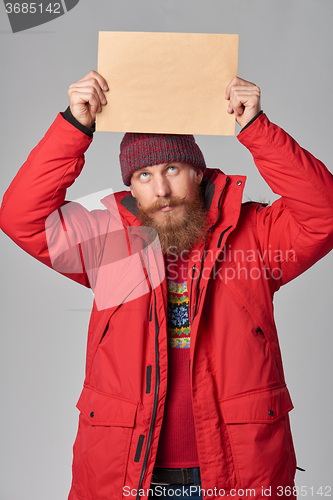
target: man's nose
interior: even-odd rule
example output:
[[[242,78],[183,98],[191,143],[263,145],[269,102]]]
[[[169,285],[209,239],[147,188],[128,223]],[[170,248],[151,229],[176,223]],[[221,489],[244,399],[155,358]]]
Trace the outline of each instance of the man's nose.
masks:
[[[158,197],[165,197],[170,195],[171,193],[171,189],[168,181],[165,176],[161,175],[159,175],[154,178],[155,183],[155,195]]]

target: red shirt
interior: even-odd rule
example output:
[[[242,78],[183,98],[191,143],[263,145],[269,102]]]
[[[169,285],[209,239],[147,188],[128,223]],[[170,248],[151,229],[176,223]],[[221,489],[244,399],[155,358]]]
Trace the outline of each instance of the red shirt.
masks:
[[[156,462],[156,467],[177,468],[199,467],[191,395],[189,365],[190,361],[190,327],[188,310],[189,306],[189,298],[187,288],[187,261],[173,256],[166,259],[168,294],[168,380],[168,391]]]

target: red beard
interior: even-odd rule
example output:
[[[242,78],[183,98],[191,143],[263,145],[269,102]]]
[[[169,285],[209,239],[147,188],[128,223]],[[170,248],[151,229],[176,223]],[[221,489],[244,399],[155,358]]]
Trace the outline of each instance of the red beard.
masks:
[[[137,203],[138,217],[142,225],[150,227],[156,230],[159,236],[161,247],[163,254],[172,253],[178,255],[185,251],[189,251],[193,245],[200,241],[204,236],[207,225],[207,214],[199,186],[197,186],[194,199],[190,202],[186,201],[186,198],[167,197],[159,199],[146,209],[142,209],[139,203]],[[173,217],[172,213],[165,213],[165,219],[162,223],[154,220],[150,215],[167,206],[173,207],[178,206],[184,206],[184,213],[179,217]]]

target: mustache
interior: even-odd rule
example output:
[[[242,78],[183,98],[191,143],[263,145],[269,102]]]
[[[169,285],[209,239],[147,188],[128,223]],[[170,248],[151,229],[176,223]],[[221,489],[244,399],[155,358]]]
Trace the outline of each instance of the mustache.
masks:
[[[160,198],[158,199],[144,210],[146,213],[150,213],[151,214],[156,212],[168,206],[173,207],[179,206],[185,204],[186,202],[186,194],[183,198],[177,197],[171,197],[173,196]]]

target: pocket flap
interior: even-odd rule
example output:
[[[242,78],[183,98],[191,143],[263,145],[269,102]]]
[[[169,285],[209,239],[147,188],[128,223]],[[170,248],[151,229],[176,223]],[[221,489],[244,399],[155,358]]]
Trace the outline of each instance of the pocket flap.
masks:
[[[293,409],[293,405],[288,390],[286,386],[280,386],[280,387],[261,390],[233,397],[219,402],[224,420],[227,424],[240,423],[274,423],[287,413]]]
[[[118,397],[109,395],[99,392],[94,389],[85,386],[83,390],[76,406],[85,416],[92,425],[113,426],[130,427],[134,426],[135,417],[138,404]]]

